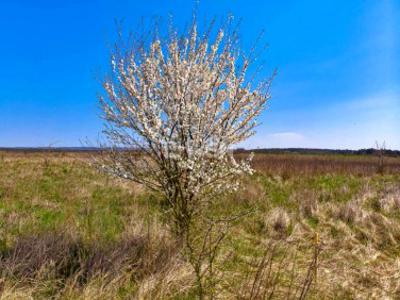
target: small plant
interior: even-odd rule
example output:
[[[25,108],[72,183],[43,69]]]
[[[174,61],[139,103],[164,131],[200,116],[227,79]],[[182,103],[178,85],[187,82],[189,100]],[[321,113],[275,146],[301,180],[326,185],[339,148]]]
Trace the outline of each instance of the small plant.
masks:
[[[381,174],[384,172],[385,168],[384,160],[385,158],[386,145],[385,141],[381,144],[378,143],[378,141],[376,141],[375,146],[375,152],[378,157],[378,162],[377,171],[380,175]]]
[[[220,249],[221,244],[228,232],[229,227],[229,223],[222,220],[203,220],[203,222],[198,222],[202,229],[187,233],[185,241],[184,254],[187,258],[193,269],[195,274],[196,280],[197,294],[200,299],[204,299],[207,295],[209,299],[214,299],[217,294],[218,275],[215,266]]]
[[[260,258],[254,258],[250,264],[250,269],[247,274],[246,279],[242,282],[241,287],[235,294],[237,299],[295,299],[304,300],[310,293],[311,288],[313,284],[317,284],[319,257],[322,250],[319,234],[316,231],[312,245],[312,253],[305,274],[299,274],[297,269],[299,264],[298,251],[290,252],[286,242],[269,242]]]

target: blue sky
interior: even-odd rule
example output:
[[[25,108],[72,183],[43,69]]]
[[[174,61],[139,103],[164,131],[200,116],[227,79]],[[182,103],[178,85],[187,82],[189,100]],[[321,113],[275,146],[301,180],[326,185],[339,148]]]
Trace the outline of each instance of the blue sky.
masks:
[[[225,0],[200,0],[199,17],[221,17],[230,12],[237,18],[242,19],[241,34],[244,48],[253,41],[263,29],[270,48],[262,55],[268,67],[263,75],[268,76],[271,69],[276,66],[279,71],[272,88],[272,99],[263,115],[256,135],[243,145],[250,148],[268,147],[366,148],[374,146],[375,141],[386,142],[387,147],[400,150],[400,0],[289,0],[285,1]],[[136,28],[141,17],[166,16],[171,13],[180,27],[190,20],[194,1],[172,0],[123,1],[77,0],[62,1],[44,0],[2,0],[0,4],[0,31],[2,39],[0,46],[0,146],[81,146],[81,140],[97,138],[102,128],[97,96],[101,89],[98,79],[108,69],[109,45],[115,37],[115,19],[123,19],[125,29]]]

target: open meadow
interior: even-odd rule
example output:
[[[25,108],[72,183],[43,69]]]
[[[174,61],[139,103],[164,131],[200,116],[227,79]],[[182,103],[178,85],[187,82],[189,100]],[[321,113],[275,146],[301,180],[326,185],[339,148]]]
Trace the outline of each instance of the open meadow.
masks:
[[[253,160],[254,174],[241,179],[244,183],[238,191],[215,200],[208,208],[216,219],[241,214],[231,222],[214,264],[215,295],[221,299],[368,299],[399,299],[400,292],[400,157],[386,157],[383,168],[379,166],[379,158],[371,155],[256,154]],[[99,173],[91,164],[91,152],[21,152],[3,151],[0,155],[0,299],[195,299],[195,279],[192,269],[183,257],[181,249],[171,236],[166,219],[169,215],[160,195],[153,193],[138,185]]]
[[[355,299],[400,300],[400,1],[337,0],[333,1],[222,0],[74,1],[27,0],[23,1],[1,1],[0,19],[2,34],[0,81],[0,300],[267,300],[350,300]]]

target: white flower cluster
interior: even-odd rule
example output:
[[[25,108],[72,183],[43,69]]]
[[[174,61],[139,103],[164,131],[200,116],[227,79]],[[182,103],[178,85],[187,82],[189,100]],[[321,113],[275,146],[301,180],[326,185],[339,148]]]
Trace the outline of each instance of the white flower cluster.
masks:
[[[252,90],[245,77],[250,61],[239,57],[232,49],[232,41],[220,30],[214,42],[209,45],[208,39],[198,34],[196,26],[192,26],[187,39],[173,37],[165,44],[155,39],[147,48],[123,57],[114,57],[112,61],[114,77],[103,84],[108,96],[102,100],[106,119],[111,126],[105,131],[109,138],[114,144],[137,149],[134,155],[128,155],[126,150],[115,156],[117,163],[111,166],[116,174],[132,179],[165,192],[167,196],[180,194],[184,197],[194,198],[201,193],[212,190],[224,191],[234,189],[237,185],[236,178],[243,173],[251,173],[250,159],[237,162],[229,150],[234,145],[248,138],[253,132],[257,118],[269,97],[268,93],[261,89]]]

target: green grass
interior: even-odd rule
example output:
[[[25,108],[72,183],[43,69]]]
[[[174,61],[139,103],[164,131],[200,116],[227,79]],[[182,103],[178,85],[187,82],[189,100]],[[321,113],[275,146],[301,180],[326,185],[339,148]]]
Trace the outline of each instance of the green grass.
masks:
[[[12,234],[23,234],[31,232],[38,232],[52,230],[61,230],[67,227],[78,230],[85,237],[90,235],[105,239],[115,239],[124,229],[124,222],[129,216],[134,198],[128,189],[120,187],[85,164],[65,162],[52,162],[48,165],[41,162],[31,162],[11,161],[1,168],[2,175],[0,213],[4,221],[1,224],[0,230],[6,230]]]

